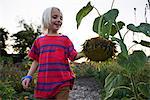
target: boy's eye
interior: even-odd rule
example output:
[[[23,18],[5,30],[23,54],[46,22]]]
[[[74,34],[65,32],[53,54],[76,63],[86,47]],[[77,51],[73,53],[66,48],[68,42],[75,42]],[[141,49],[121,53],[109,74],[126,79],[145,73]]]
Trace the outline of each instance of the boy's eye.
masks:
[[[57,19],[59,17],[56,15],[51,17],[54,19]],[[63,18],[64,17],[60,16],[60,20],[63,20]]]
[[[52,18],[56,19],[58,17],[56,16],[52,16]]]
[[[60,16],[60,19],[63,20],[63,18],[64,17]]]

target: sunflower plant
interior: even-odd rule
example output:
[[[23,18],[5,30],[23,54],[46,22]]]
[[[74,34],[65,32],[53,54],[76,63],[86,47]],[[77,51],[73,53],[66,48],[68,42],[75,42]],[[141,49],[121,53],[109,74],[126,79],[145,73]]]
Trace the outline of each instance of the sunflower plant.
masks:
[[[121,34],[120,30],[124,28],[125,24],[124,22],[120,21],[116,21],[116,19],[119,14],[119,10],[117,9],[111,9],[105,13],[104,14],[100,14],[98,10],[88,2],[88,4],[82,8],[80,10],[77,14],[76,17],[77,27],[78,29],[83,18],[85,18],[91,11],[95,9],[98,13],[99,16],[95,18],[93,25],[93,31],[99,35],[98,37],[95,37],[85,41],[82,52],[86,55],[87,58],[93,61],[105,61],[109,58],[111,58],[115,57],[117,61],[117,62],[124,71],[123,73],[116,73],[112,72],[106,77],[105,81],[103,97],[101,97],[105,100],[145,100],[150,99],[150,74],[144,72],[148,72],[148,70],[150,65],[149,64],[145,67],[148,61],[148,58],[145,53],[141,50],[135,50],[130,55],[129,50],[128,48],[127,50],[127,45],[124,40],[125,36],[126,35]],[[146,35],[144,36],[150,37],[150,24],[148,23],[140,23],[139,27],[134,25],[135,24],[131,24],[127,25],[127,29],[135,33],[141,33]],[[133,41],[135,44],[139,44],[143,46],[150,47],[150,42],[145,40],[141,40],[141,42]],[[116,49],[116,43],[118,43],[121,49],[121,53],[120,51],[117,56],[116,54],[117,50]],[[117,33],[119,37],[114,37]],[[143,73],[145,74],[140,74]],[[138,78],[141,77],[143,78]]]

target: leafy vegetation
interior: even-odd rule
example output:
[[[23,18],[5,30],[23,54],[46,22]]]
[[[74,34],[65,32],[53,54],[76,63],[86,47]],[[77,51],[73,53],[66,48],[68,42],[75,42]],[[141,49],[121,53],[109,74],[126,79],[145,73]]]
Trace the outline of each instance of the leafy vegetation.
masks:
[[[6,28],[0,28],[0,55],[2,56],[7,54],[6,50],[5,52],[6,44],[6,40],[8,40],[8,35],[9,33],[4,29]]]
[[[31,88],[26,91],[24,90],[21,84],[21,78],[26,75],[29,67],[28,66],[28,62],[18,63],[14,64],[13,61],[14,60],[10,57],[2,57],[1,55],[0,60],[0,98],[5,99],[3,100],[7,99],[12,100],[10,99],[16,100],[18,98],[24,98],[24,96],[29,96],[33,94],[34,82],[34,80],[32,83],[30,87]]]
[[[150,91],[149,93],[150,88],[150,84],[149,82],[150,78],[148,73],[145,74],[143,78],[146,76],[147,78],[147,80],[138,80],[138,76],[137,78],[138,73],[141,73],[144,68],[145,70],[145,65],[148,61],[148,58],[145,53],[141,50],[137,50],[130,54],[124,41],[124,37],[122,35],[120,31],[125,25],[125,23],[121,21],[117,22],[116,23],[116,19],[119,14],[119,10],[117,9],[112,9],[102,15],[101,15],[95,7],[91,6],[90,1],[88,4],[79,11],[76,17],[77,22],[77,26],[78,28],[83,18],[90,13],[93,10],[89,10],[95,8],[97,11],[99,15],[95,20],[93,24],[93,31],[100,35],[102,37],[106,39],[111,40],[118,43],[121,49],[121,52],[117,55],[116,60],[120,67],[123,71],[122,73],[116,73],[113,71],[106,77],[105,82],[103,94],[102,98],[105,100],[131,100],[141,100],[150,99]],[[150,24],[146,23],[142,23],[138,26],[136,26],[132,24],[127,25],[127,28],[131,31],[138,33],[142,33],[149,37],[150,30]],[[150,42],[149,41],[141,40],[141,42],[134,41],[135,43],[140,44],[143,46],[149,47]],[[97,53],[100,53],[98,52],[92,51],[98,54],[97,55],[98,56],[102,55]],[[119,35],[119,38],[114,36],[117,34]],[[88,11],[88,13],[85,13],[87,15],[81,14]]]
[[[27,52],[27,49],[28,51],[30,47],[31,49],[31,47],[33,43],[33,42],[37,37],[38,36],[41,34],[40,30],[40,26],[37,26],[36,30],[35,28],[34,30],[33,24],[28,25],[28,24],[23,21],[20,21],[20,23],[23,27],[23,30],[20,31],[15,34],[14,34],[10,37],[13,37],[15,41],[15,45],[14,43],[13,46],[14,50],[19,52],[19,54],[23,54]]]

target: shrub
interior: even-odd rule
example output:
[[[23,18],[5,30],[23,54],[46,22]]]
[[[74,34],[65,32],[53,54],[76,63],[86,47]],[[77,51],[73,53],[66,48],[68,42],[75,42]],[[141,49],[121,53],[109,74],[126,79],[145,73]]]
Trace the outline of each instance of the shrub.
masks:
[[[0,65],[0,73],[1,81],[0,86],[2,82],[2,87],[3,85],[2,89],[4,87],[8,87],[9,88],[4,88],[4,89],[6,92],[10,90],[9,89],[12,91],[14,90],[16,94],[15,93],[15,97],[16,97],[18,93],[22,92],[26,92],[25,91],[22,86],[21,83],[21,78],[27,74],[28,69],[27,65],[23,62],[21,63],[13,64],[12,59],[13,58],[6,57],[2,57],[1,59],[0,57],[1,62],[0,63],[1,67]],[[31,85],[27,92],[29,92],[29,94],[33,94],[34,82],[33,80],[31,84]],[[10,63],[4,63],[5,61],[3,60],[7,59],[6,61]],[[5,95],[2,95],[2,98],[5,98]],[[6,84],[10,83],[9,84],[9,85]],[[12,96],[11,93],[10,95]]]

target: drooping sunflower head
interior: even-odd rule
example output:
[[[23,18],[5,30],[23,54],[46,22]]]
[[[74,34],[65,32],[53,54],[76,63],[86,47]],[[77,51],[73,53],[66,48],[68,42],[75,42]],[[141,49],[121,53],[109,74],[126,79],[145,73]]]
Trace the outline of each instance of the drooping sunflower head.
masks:
[[[112,58],[114,57],[116,52],[117,52],[116,49],[115,43],[114,43],[110,40],[105,39],[101,37],[94,37],[96,38],[92,38],[88,40],[87,39],[83,45],[83,49],[82,52],[84,53],[86,57],[92,61],[104,61],[108,59],[108,58]]]

